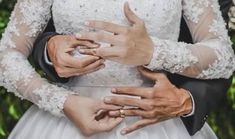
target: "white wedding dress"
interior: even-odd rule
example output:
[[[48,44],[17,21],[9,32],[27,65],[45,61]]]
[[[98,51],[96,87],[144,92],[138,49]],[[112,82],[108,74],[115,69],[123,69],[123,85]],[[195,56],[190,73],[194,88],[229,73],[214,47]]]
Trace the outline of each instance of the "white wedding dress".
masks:
[[[6,87],[9,92],[13,92],[23,99],[27,99],[35,104],[26,113],[16,126],[9,137],[9,139],[84,139],[89,137],[83,136],[80,132],[62,113],[63,105],[68,94],[76,94],[96,98],[101,98],[104,96],[111,95],[110,90],[111,86],[133,86],[150,85],[147,81],[140,76],[135,67],[131,66],[121,65],[110,61],[106,62],[106,68],[95,73],[79,77],[75,77],[62,87],[49,83],[38,75],[29,63],[27,58],[31,52],[35,39],[42,32],[46,25],[52,14],[55,23],[56,31],[63,34],[72,34],[88,30],[86,27],[84,30],[84,21],[91,19],[110,21],[116,23],[126,25],[128,24],[123,12],[123,5],[125,1],[129,1],[131,8],[145,21],[149,34],[156,45],[151,63],[146,67],[152,70],[164,70],[190,77],[203,79],[228,78],[234,70],[235,64],[235,60],[230,41],[225,28],[225,24],[221,16],[217,0],[96,0],[18,0],[0,44],[0,85]],[[143,128],[129,135],[125,136],[120,135],[120,129],[138,119],[135,118],[127,118],[117,127],[109,133],[103,133],[95,135],[89,138],[94,139],[197,139],[212,139],[216,138],[213,132],[207,124],[195,135],[191,137],[188,133],[180,118],[173,119]],[[193,37],[194,44],[189,44],[177,42],[179,34],[182,11]]]

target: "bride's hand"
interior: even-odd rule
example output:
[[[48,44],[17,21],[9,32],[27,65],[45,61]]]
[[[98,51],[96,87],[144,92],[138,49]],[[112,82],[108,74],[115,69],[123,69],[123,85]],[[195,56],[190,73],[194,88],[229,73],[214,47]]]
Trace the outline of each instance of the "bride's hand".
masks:
[[[111,110],[117,110],[121,108],[121,107],[113,105],[106,104],[102,101],[80,96],[70,95],[67,99],[64,105],[64,112],[67,117],[78,127],[83,134],[89,136],[97,133],[104,132],[108,132],[121,123],[123,119],[119,117],[118,118],[110,117],[109,118],[108,113],[97,119],[97,117],[99,117],[101,111],[105,111],[107,112]]]
[[[137,65],[136,66],[149,64],[152,58],[154,49],[154,44],[147,32],[145,25],[143,20],[138,17],[129,7],[128,3],[125,3],[124,10],[126,16],[132,26],[128,27],[123,26],[111,23],[100,21],[89,21],[85,23],[88,27],[107,31],[112,33],[107,33],[103,31],[101,32],[92,32],[80,34],[77,34],[77,39],[88,40],[92,40],[96,42],[103,42],[108,43],[112,45],[111,47],[102,47],[94,49],[80,49],[80,53],[93,55],[102,57],[102,58],[118,62],[122,64]]]

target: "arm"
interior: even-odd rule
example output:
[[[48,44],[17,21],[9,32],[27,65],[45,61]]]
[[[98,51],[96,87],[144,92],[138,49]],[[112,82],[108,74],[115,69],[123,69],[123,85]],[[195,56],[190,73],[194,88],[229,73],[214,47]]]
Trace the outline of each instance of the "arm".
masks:
[[[34,44],[33,50],[32,53],[33,61],[37,67],[43,70],[47,76],[47,77],[50,81],[57,82],[65,83],[68,82],[69,78],[63,78],[58,76],[57,72],[56,72],[54,67],[47,64],[44,57],[45,57],[44,52],[46,48],[46,45],[49,39],[57,35],[58,35],[55,31],[54,22],[53,24],[53,19],[51,18],[47,25],[47,26],[43,34],[40,35],[36,40]]]
[[[197,80],[185,77],[178,75],[169,74],[168,78],[169,77],[173,84],[177,85],[178,87],[183,88],[190,91],[194,100],[195,103],[194,108],[194,113],[192,116],[188,117],[182,117],[182,119],[186,127],[190,134],[191,135],[195,134],[197,131],[201,129],[205,122],[210,112],[211,111],[218,106],[220,101],[225,98],[226,93],[228,89],[231,84],[232,78],[228,79],[208,80]],[[181,27],[180,40],[186,42],[191,43],[192,39],[190,33],[184,20],[182,20],[181,25]],[[223,17],[227,24],[228,20],[227,14],[229,9],[233,3],[232,0],[219,0]],[[214,95],[214,94],[218,94],[219,95]]]
[[[225,97],[226,93],[228,89],[231,84],[231,79],[227,79],[209,80],[200,80],[189,78],[174,74],[169,74],[168,76],[172,83],[173,84],[181,88],[183,88],[187,90],[192,94],[195,104],[194,108],[195,108],[194,114],[192,116],[186,117],[181,117],[182,121],[183,121],[190,135],[193,135],[202,128],[208,117],[208,115],[213,109],[217,108],[220,103]]]
[[[190,44],[186,43],[173,41],[169,40],[163,40],[156,37],[152,37],[152,39],[156,45],[153,57],[150,63],[147,67],[152,70],[166,70],[172,73],[177,73],[186,76],[196,78],[206,79],[221,78],[229,78],[232,74],[234,70],[234,66],[235,61],[234,54],[232,49],[230,40],[227,33],[223,19],[219,10],[218,3],[214,0],[206,0],[202,2],[201,0],[183,0],[183,4],[184,18],[188,26],[191,33],[194,44]],[[194,11],[192,10],[193,8],[198,10]]]
[[[62,114],[63,106],[67,96],[73,92],[70,91],[49,83],[45,80],[40,77],[35,71],[30,64],[27,59],[32,50],[32,45],[39,33],[41,33],[50,18],[50,9],[52,4],[52,0],[40,0],[36,1],[26,0],[18,1],[13,12],[11,16],[10,21],[1,40],[0,45],[0,85],[8,89],[8,92],[14,92],[15,94],[23,99],[27,99],[37,105],[41,108],[52,113],[52,114],[60,116]]]

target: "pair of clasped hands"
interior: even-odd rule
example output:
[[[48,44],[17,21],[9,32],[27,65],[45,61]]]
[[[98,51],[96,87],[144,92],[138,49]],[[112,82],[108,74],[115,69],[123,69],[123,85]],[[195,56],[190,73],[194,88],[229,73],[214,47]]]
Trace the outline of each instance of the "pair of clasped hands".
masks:
[[[88,21],[83,23],[90,28],[101,30],[103,32],[87,32],[73,36],[63,35],[58,35],[51,38],[48,43],[48,54],[59,76],[64,77],[78,76],[91,73],[101,69],[105,68],[104,61],[109,60],[124,64],[133,65],[138,66],[140,73],[151,80],[156,81],[156,85],[152,87],[117,87],[112,89],[111,92],[118,95],[114,96],[108,96],[101,100],[85,97],[72,95],[68,97],[64,105],[64,114],[86,135],[92,135],[98,133],[110,131],[121,123],[125,116],[138,116],[142,117],[141,120],[137,121],[121,130],[121,134],[125,135],[145,126],[178,116],[189,113],[191,108],[189,107],[191,102],[190,97],[185,92],[171,84],[165,75],[161,73],[156,73],[149,71],[141,66],[150,63],[154,49],[154,45],[149,35],[148,34],[143,20],[138,17],[129,7],[129,3],[125,3],[124,8],[124,13],[130,24],[130,26],[124,26],[101,21]],[[88,55],[77,58],[71,56],[71,52],[75,50],[78,46],[81,54]],[[110,47],[101,47],[97,42],[102,42],[110,44]],[[138,99],[135,97],[126,97],[122,95],[137,96],[142,99]],[[124,106],[134,106],[129,109],[124,109]]]

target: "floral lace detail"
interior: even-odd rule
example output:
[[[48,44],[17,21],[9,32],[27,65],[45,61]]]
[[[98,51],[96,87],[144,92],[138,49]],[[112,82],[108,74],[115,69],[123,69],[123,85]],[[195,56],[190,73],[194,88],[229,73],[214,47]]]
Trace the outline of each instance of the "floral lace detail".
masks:
[[[207,0],[196,0],[198,1],[192,0],[185,0],[183,1],[184,5],[183,3],[183,8],[184,14],[188,20],[190,20],[195,23],[198,23],[201,15],[203,14],[205,7],[208,7],[209,5],[209,1]]]
[[[22,99],[26,99],[29,100],[43,109],[49,111],[53,114],[58,116],[62,116],[63,105],[65,101],[68,94],[72,94],[72,91],[67,90],[49,83],[38,75],[28,61],[27,58],[31,51],[33,46],[32,45],[38,34],[42,32],[51,16],[50,12],[50,8],[52,4],[52,0],[21,0],[17,2],[17,3],[11,16],[10,20],[1,40],[0,45],[0,86],[3,86],[8,89],[9,92],[14,92],[14,94]]]
[[[219,9],[220,8],[218,2],[213,0],[211,2],[211,8],[212,8],[215,15],[215,19],[214,19],[212,24],[210,27],[209,32],[213,33],[215,36],[219,36],[218,37],[221,42],[219,42],[215,40],[214,41],[213,43],[217,42],[219,44],[224,44],[222,45],[215,45],[213,44],[208,46],[214,49],[216,53],[217,57],[217,60],[212,64],[211,64],[207,70],[203,70],[201,74],[197,76],[199,77],[197,78],[206,78],[204,77],[211,78],[220,78],[221,76],[227,78],[229,78],[232,74],[235,69],[235,58],[232,52],[233,52],[232,46],[231,48],[232,43],[228,35],[228,33],[226,29],[226,25],[222,17],[222,14]],[[226,49],[224,48],[222,47],[226,47]]]
[[[37,32],[41,32],[47,23],[51,16],[48,12],[49,12],[48,9],[50,9],[52,2],[52,0],[45,0],[44,2],[40,1],[30,0],[26,0],[28,1],[21,2],[19,6],[20,10],[24,17],[20,24],[25,24],[29,26],[30,27],[30,31],[27,32],[27,35],[30,37],[34,37],[39,33]]]
[[[178,73],[192,77],[207,79],[222,78],[229,78],[232,74],[235,68],[235,57],[231,45],[232,44],[229,38],[221,12],[219,10],[219,6],[217,1],[213,0],[184,0],[183,3],[184,3],[183,7],[185,18],[186,16],[186,22],[192,27],[191,21],[194,24],[191,30],[195,44],[187,44],[179,42],[174,42],[170,40],[154,39],[156,46],[153,57],[150,64],[146,67],[152,70],[165,70],[169,71],[173,73]],[[206,22],[201,23],[201,18],[205,17],[205,13],[208,16],[212,17],[212,21],[209,20]],[[206,32],[206,36],[204,35],[201,40],[196,40],[195,37],[199,36],[200,31],[202,32]],[[211,57],[209,59],[205,59],[201,58],[204,53],[208,53]],[[201,24],[205,24],[205,27],[209,30],[200,30]],[[203,48],[207,51],[199,50]],[[198,46],[198,50],[194,49]]]
[[[29,83],[32,78],[33,70],[32,68],[27,68],[30,66],[31,66],[27,61],[27,59],[21,54],[17,52],[7,52],[2,58],[0,66],[3,67],[1,73],[1,86],[3,86],[8,89],[9,92],[14,92],[16,96],[17,96],[23,99],[23,98],[27,96],[22,96],[24,95],[17,90],[19,82],[23,83],[25,86]],[[10,69],[12,70],[7,70]],[[2,51],[1,53],[3,53]]]
[[[185,69],[191,65],[196,64],[198,61],[197,57],[194,56],[188,48],[187,46],[188,44],[182,42],[177,44],[173,41],[162,40],[152,37],[152,39],[156,45],[158,46],[154,47],[154,52],[153,57],[150,63],[146,66],[145,67],[151,70],[164,70],[168,71],[172,73],[180,73],[184,71]]]
[[[38,89],[34,90],[33,92],[34,94],[39,96],[40,97],[39,101],[37,105],[41,108],[47,111],[49,111],[53,114],[57,116],[63,116],[63,112],[64,104],[66,99],[69,94],[73,94],[73,93],[65,89],[57,87],[58,86],[45,85]]]
[[[14,43],[12,39],[11,39],[13,34],[19,36],[19,30],[16,28],[17,20],[15,16],[15,12],[12,12],[10,19],[11,22],[10,22],[5,30],[6,30],[3,34],[2,36],[4,36],[2,37],[7,39],[2,39],[0,42],[0,51],[2,51],[6,49],[7,48],[14,48],[16,47],[15,42]]]

